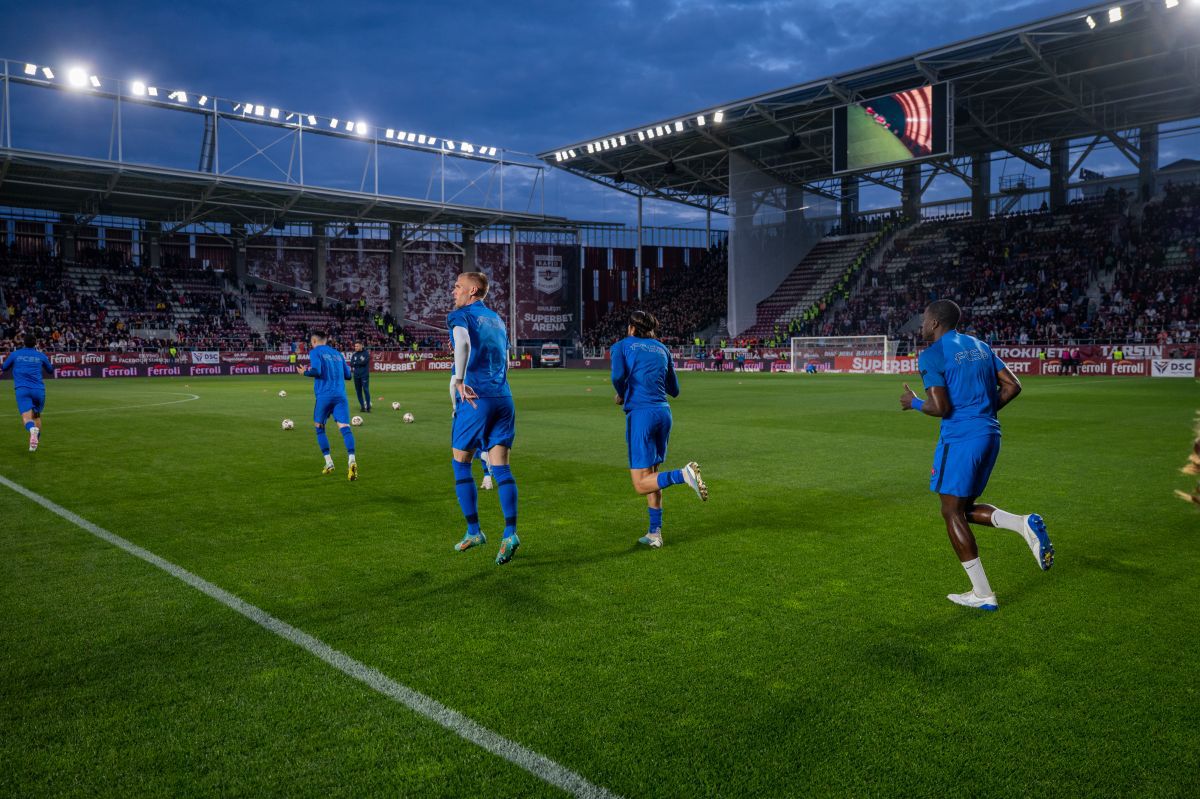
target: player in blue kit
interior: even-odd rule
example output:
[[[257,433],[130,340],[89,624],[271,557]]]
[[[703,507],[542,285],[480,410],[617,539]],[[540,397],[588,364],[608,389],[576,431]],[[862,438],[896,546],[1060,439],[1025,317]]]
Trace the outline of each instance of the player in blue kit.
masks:
[[[508,460],[515,435],[515,411],[507,377],[509,351],[507,333],[502,319],[484,304],[490,285],[487,276],[479,271],[460,274],[453,287],[454,309],[447,318],[453,343],[455,367],[453,389],[456,405],[452,427],[452,463],[458,500],[467,523],[467,531],[455,549],[461,553],[487,542],[478,519],[478,492],[472,475],[471,464],[476,451],[485,451],[505,520],[505,528],[495,563],[502,565],[510,561],[521,543],[517,534],[518,491]]]
[[[332,415],[338,426],[348,453],[348,480],[357,481],[358,474],[355,451],[355,441],[350,425],[350,414],[344,381],[351,378],[351,371],[348,363],[342,354],[327,344],[328,337],[324,331],[313,331],[310,337],[310,367],[296,366],[296,372],[314,379],[315,402],[313,419],[318,443],[325,460],[323,474],[331,474],[335,468],[325,427],[328,418]]]
[[[984,342],[956,330],[962,312],[957,304],[947,299],[932,302],[924,312],[921,331],[924,339],[932,344],[918,357],[918,365],[928,397],[921,401],[906,383],[900,399],[902,410],[914,410],[942,419],[929,488],[940,495],[941,511],[952,544],[972,584],[972,590],[962,594],[949,594],[947,598],[956,604],[994,612],[999,604],[984,572],[970,524],[1007,529],[1022,535],[1043,571],[1052,568],[1055,552],[1040,514],[1019,516],[986,504],[976,504],[976,498],[983,493],[1000,450],[1000,425],[996,414],[1022,391],[1019,380]]]
[[[42,414],[45,404],[45,389],[43,375],[53,375],[54,368],[47,356],[36,349],[36,336],[30,332],[23,335],[24,347],[15,350],[6,357],[0,366],[0,374],[12,370],[17,407],[29,436],[29,452],[38,450],[42,425]]]
[[[638,310],[631,314],[626,336],[611,348],[612,383],[616,392],[614,400],[626,413],[626,436],[631,477],[636,492],[647,497],[650,528],[638,541],[652,548],[662,547],[662,491],[672,485],[687,484],[703,502],[708,499],[708,489],[702,478],[698,464],[690,461],[681,469],[659,473],[659,465],[665,461],[672,422],[667,396],[678,397],[679,387],[669,349],[655,338],[659,323],[652,313]]]

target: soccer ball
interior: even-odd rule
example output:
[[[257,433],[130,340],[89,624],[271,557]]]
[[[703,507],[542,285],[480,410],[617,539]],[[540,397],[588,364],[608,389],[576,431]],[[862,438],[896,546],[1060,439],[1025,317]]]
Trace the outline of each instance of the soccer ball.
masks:
[[[412,413],[405,413],[403,417],[403,422],[407,424],[411,424],[416,420]]]
[[[284,398],[287,396],[287,392],[284,390],[280,390],[278,394],[279,397]]]
[[[391,408],[395,411],[400,409],[401,405],[401,403],[397,402],[392,402],[391,404]]]
[[[294,422],[290,419],[285,419],[282,420],[281,426],[283,430],[290,430],[294,428]]]
[[[350,422],[352,426],[362,426],[364,419],[360,416],[356,415],[351,418]]]

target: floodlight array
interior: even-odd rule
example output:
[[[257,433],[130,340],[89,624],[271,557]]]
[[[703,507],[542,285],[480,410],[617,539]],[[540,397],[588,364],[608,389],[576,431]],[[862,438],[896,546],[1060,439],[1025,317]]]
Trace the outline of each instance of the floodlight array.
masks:
[[[724,120],[724,110],[717,110],[709,116],[702,114],[693,117],[685,118],[598,140],[583,145],[581,151],[591,155],[625,147],[636,137],[637,143],[667,137],[713,124],[721,124]],[[555,161],[561,163],[575,158],[580,154],[574,149],[565,149],[555,152]]]
[[[330,132],[367,138],[379,138],[407,147],[429,151],[451,153],[468,157],[497,158],[502,151],[497,147],[421,133],[402,131],[395,128],[376,128],[363,120],[320,116],[312,113],[289,112],[282,108],[256,102],[231,102],[225,107],[243,118],[289,127],[318,128],[324,121]],[[182,89],[164,89],[140,78],[128,81],[104,81],[84,66],[71,66],[61,76],[50,66],[25,62],[22,69],[24,76],[39,82],[59,82],[72,89],[87,91],[104,88],[106,83],[115,86],[109,91],[136,101],[166,105],[218,110],[218,98],[205,94],[190,93]]]

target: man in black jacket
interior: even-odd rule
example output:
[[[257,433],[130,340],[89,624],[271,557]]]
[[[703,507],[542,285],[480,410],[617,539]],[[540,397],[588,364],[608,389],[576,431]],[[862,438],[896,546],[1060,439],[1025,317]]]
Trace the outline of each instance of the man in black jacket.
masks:
[[[355,342],[354,351],[350,357],[350,365],[356,394],[362,411],[367,413],[371,412],[371,396],[369,387],[370,359],[369,351],[365,348],[362,342]]]

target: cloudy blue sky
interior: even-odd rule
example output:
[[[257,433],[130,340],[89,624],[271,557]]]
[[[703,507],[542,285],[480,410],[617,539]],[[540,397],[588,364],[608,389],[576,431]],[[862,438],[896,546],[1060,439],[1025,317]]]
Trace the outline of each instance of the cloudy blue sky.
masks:
[[[698,108],[848,70],[1079,7],[1080,0],[917,2],[913,0],[744,0],[618,0],[611,2],[367,2],[313,3],[212,1],[201,4],[157,2],[6,3],[0,35],[0,58],[58,65],[85,63],[102,76],[134,79],[325,115],[352,117],[452,138],[485,141],[530,153]],[[54,145],[102,156],[108,145],[108,111],[83,99],[56,99],[53,112],[32,95],[13,96],[15,146]],[[186,166],[198,160],[200,131],[191,120],[167,121],[159,114],[128,118],[127,151],[132,159]],[[631,220],[632,199],[559,173],[545,180],[546,211],[588,219]],[[308,176],[357,189],[366,165],[363,151],[312,146]],[[432,158],[384,161],[386,192],[438,197],[441,185]],[[467,202],[494,202],[498,188],[469,164],[448,174],[449,194]],[[507,172],[505,198],[509,207],[541,203],[530,172]],[[664,224],[696,221],[696,216],[674,206],[654,205],[648,221]],[[277,135],[245,134],[261,148]],[[281,164],[287,143],[272,150]]]

